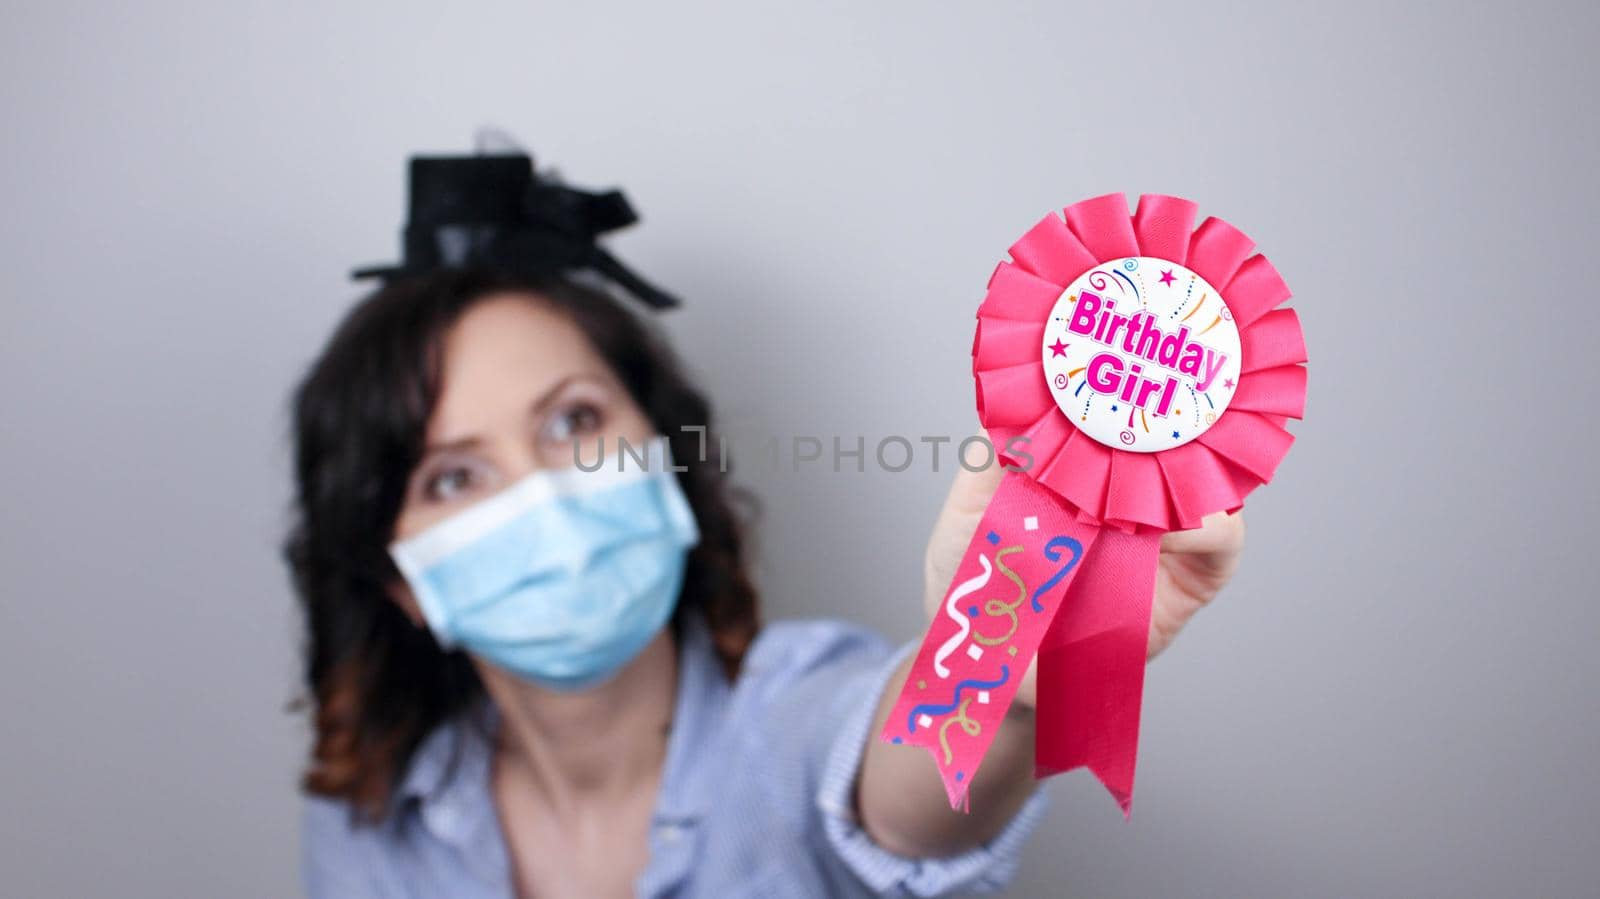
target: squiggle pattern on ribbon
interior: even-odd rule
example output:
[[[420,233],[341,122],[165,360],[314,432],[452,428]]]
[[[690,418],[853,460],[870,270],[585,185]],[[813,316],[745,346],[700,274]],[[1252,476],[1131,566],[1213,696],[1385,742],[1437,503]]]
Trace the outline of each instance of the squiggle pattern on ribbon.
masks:
[[[981,724],[977,721],[966,716],[966,710],[973,698],[968,697],[962,700],[955,714],[941,724],[939,730],[939,740],[943,753],[943,763],[947,766],[952,762],[952,753],[948,740],[946,732],[952,724],[960,724],[962,729],[967,735],[975,737],[981,733]]]
[[[944,663],[945,659],[958,648],[968,635],[971,627],[968,617],[961,613],[959,606],[960,601],[972,593],[984,587],[988,582],[992,573],[991,564],[986,556],[980,552],[978,557],[984,572],[964,582],[952,591],[945,604],[946,615],[957,623],[959,631],[942,644],[935,656],[934,667],[936,674],[943,679],[950,675],[950,670]]]
[[[916,732],[916,719],[919,714],[942,715],[958,708],[962,691],[969,688],[976,689],[994,689],[1007,682],[1009,675],[1009,666],[1001,664],[1000,675],[997,680],[987,682],[976,679],[963,680],[957,684],[951,702],[945,705],[927,704],[919,704],[909,711],[907,726],[908,732]]]
[[[1049,541],[1044,548],[1043,552],[1050,561],[1058,561],[1060,557],[1060,548],[1065,547],[1071,550],[1073,554],[1070,560],[1037,590],[1032,596],[1032,609],[1037,612],[1043,612],[1043,607],[1039,601],[1039,597],[1046,593],[1071,572],[1083,554],[1082,544],[1076,539],[1065,536],[1056,536]]]
[[[1023,547],[1019,544],[996,552],[995,563],[1002,575],[1011,581],[1017,587],[1017,594],[1015,600],[1009,603],[1002,599],[994,598],[986,601],[984,607],[985,615],[995,617],[1007,616],[1010,621],[1010,627],[1003,635],[991,637],[974,631],[972,638],[975,642],[987,646],[999,645],[1010,639],[1015,633],[1019,625],[1016,610],[1027,596],[1027,588],[1022,578],[1004,563],[1003,559],[1007,555],[1022,551]]]

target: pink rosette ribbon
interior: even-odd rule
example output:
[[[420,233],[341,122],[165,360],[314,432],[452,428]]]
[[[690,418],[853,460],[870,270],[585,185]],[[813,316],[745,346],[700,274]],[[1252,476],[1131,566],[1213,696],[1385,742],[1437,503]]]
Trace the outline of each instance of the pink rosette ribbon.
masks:
[[[972,351],[979,417],[1006,470],[927,632],[881,739],[924,747],[933,755],[953,807],[966,809],[968,788],[1029,664],[1037,654],[1036,778],[1086,765],[1129,813],[1131,807],[1144,671],[1160,535],[1199,526],[1208,513],[1239,510],[1250,491],[1270,480],[1293,440],[1285,423],[1304,414],[1307,354],[1295,311],[1280,307],[1291,294],[1276,270],[1241,231],[1213,216],[1195,228],[1196,203],[1171,196],[1142,195],[1131,218],[1122,193],[1080,202],[1047,216],[1014,243],[989,280]]]

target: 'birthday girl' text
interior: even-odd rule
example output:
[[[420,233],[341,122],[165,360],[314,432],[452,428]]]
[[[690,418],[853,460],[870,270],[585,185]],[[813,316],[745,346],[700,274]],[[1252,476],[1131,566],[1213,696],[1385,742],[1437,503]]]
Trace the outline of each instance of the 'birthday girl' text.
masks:
[[[1182,374],[1193,380],[1196,391],[1207,392],[1229,357],[1190,337],[1190,329],[1184,325],[1170,333],[1157,326],[1157,315],[1142,310],[1126,317],[1115,312],[1115,300],[1082,290],[1068,326],[1069,331],[1168,371]],[[1177,379],[1164,372],[1149,372],[1139,361],[1127,361],[1115,352],[1100,352],[1089,360],[1084,377],[1095,392],[1112,395],[1138,408],[1147,409],[1164,418],[1170,411],[1179,385]]]

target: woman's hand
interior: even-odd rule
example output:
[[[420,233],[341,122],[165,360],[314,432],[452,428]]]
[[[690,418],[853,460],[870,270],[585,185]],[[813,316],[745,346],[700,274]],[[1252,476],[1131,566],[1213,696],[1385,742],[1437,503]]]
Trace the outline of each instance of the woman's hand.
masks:
[[[1152,658],[1168,646],[1187,621],[1219,592],[1235,571],[1243,545],[1244,525],[1241,514],[1218,513],[1204,518],[1202,528],[1163,534],[1156,578],[1147,657]],[[978,473],[959,468],[930,538],[925,555],[925,610],[930,619],[936,615],[972,536],[1005,471],[998,463]],[[1031,707],[1036,703],[1036,658],[1020,683],[1015,701]]]

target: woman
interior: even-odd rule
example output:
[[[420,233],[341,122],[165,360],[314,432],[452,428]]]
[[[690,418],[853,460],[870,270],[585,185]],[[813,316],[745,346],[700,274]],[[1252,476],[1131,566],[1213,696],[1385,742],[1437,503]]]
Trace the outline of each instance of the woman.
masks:
[[[304,822],[305,885],[313,896],[764,896],[932,895],[1002,888],[1046,800],[1032,773],[1034,687],[1029,675],[971,786],[971,814],[952,812],[936,770],[922,750],[873,740],[906,675],[915,643],[894,650],[873,634],[836,620],[760,624],[743,532],[704,400],[651,329],[574,271],[601,271],[658,305],[669,301],[596,250],[592,236],[631,216],[600,212],[595,197],[516,174],[515,192],[529,198],[492,230],[452,244],[447,220],[481,222],[484,216],[426,209],[427,176],[415,167],[406,267],[349,314],[296,393],[297,521],[286,548],[308,625],[306,674],[315,730]],[[1152,656],[1224,584],[1236,563],[1243,532],[1237,516],[1218,516],[1201,530],[1166,537],[1151,637]],[[924,596],[932,613],[1002,472],[959,473],[929,541]]]

